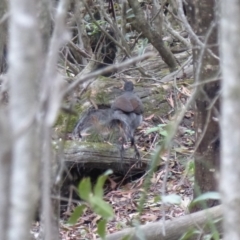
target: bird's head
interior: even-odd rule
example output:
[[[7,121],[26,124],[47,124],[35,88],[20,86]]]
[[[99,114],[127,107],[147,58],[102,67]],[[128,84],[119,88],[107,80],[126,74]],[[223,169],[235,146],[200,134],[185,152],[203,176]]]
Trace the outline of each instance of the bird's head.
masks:
[[[124,90],[127,91],[133,91],[134,87],[132,82],[130,81],[125,81],[124,86]]]

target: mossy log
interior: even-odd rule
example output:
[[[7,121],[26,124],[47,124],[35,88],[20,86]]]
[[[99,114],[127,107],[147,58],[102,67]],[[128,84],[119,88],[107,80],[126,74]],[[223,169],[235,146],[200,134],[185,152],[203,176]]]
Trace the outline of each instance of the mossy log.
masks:
[[[111,145],[107,143],[96,143],[73,141],[68,141],[65,146],[64,157],[65,155],[65,162],[67,166],[72,166],[70,165],[77,164],[79,168],[90,169],[100,169],[104,170],[111,169],[115,172],[124,172],[131,169],[131,173],[135,172],[144,171],[147,167],[149,163],[149,159],[144,157],[141,158],[141,161],[135,158],[134,150],[129,148],[124,150],[124,157],[125,158],[121,159],[119,146],[115,145]]]

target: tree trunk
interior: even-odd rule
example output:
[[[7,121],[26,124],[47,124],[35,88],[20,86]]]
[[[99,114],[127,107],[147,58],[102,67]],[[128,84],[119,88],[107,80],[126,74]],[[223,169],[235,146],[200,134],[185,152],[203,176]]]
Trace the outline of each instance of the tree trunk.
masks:
[[[11,157],[11,140],[9,134],[9,128],[8,115],[5,109],[0,104],[0,143],[1,141],[0,150],[0,192],[2,193],[0,196],[0,227],[1,239],[5,239],[7,238],[6,233],[7,235],[8,219],[8,209],[10,208],[9,201],[10,183],[9,185],[10,179]]]
[[[9,39],[9,51],[8,58],[9,62],[10,108],[10,121],[12,133],[14,141],[12,148],[13,152],[12,163],[10,189],[10,216],[8,234],[7,240],[30,239],[29,233],[32,221],[35,214],[36,205],[39,193],[39,164],[37,146],[38,148],[38,142],[36,114],[39,105],[38,98],[38,84],[41,62],[41,48],[40,35],[38,30],[37,13],[35,8],[37,1],[31,0],[10,0]]]
[[[218,55],[217,40],[217,29],[215,19],[215,0],[203,0],[201,1],[188,1],[187,12],[191,22],[192,27],[195,33],[204,44],[204,48],[202,48],[192,39],[193,48],[194,69],[195,81],[198,83],[215,78],[215,81],[205,84],[199,86],[196,101],[195,125],[197,149],[195,155],[195,174],[194,197],[206,192],[217,190],[218,185],[216,179],[216,173],[219,168],[219,153],[220,149],[219,130],[219,124],[215,119],[219,117],[219,100],[216,100],[220,86],[220,82],[216,80],[219,69],[219,61],[210,54],[208,50],[210,49],[215,55]],[[207,201],[207,206],[211,207],[219,203],[218,201],[212,200]],[[197,205],[193,210],[196,211],[203,208],[204,206]]]
[[[240,177],[240,166],[239,162],[240,150],[240,127],[239,123],[240,117],[240,86],[239,82],[240,76],[240,54],[239,50],[240,34],[240,29],[239,25],[240,19],[240,1],[227,1],[221,0],[221,16],[222,18],[220,22],[220,46],[222,61],[222,71],[223,77],[222,98],[221,137],[222,140],[221,163],[221,184],[224,220],[224,239],[240,239],[240,193],[239,189]]]
[[[135,19],[133,23],[134,27],[136,28],[139,33],[142,32],[143,36],[146,37],[157,50],[163,59],[164,61],[168,66],[171,72],[177,69],[177,63],[174,56],[169,49],[165,46],[161,36],[157,31],[152,29],[149,23],[145,20],[143,11],[141,9],[138,1],[136,0],[128,0],[129,4],[132,8],[135,15]]]
[[[39,17],[39,31],[40,29],[43,45],[43,49],[44,53],[47,53],[49,49],[48,50],[49,45],[49,41],[51,36],[52,26],[51,12],[53,8],[53,2],[48,0],[42,0],[37,2],[37,9],[39,14],[38,19]]]
[[[7,33],[7,19],[4,20],[4,21],[0,23],[0,58],[0,73],[5,72],[7,67],[6,60],[6,51]],[[7,11],[7,5],[6,0],[2,0],[1,2],[0,0],[0,20],[3,20]]]

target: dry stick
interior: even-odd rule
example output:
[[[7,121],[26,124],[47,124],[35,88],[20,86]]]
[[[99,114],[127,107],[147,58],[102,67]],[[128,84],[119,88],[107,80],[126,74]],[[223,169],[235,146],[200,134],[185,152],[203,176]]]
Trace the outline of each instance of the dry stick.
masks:
[[[153,22],[160,13],[162,8],[161,7],[155,15],[154,15],[150,21],[150,23],[154,23]]]
[[[68,58],[68,54],[69,56],[72,60],[74,63],[73,64],[78,66],[78,63],[76,59],[73,55],[71,51],[69,49],[68,47],[66,50],[66,60]]]
[[[193,40],[196,41],[196,42],[200,47],[204,48],[205,46],[205,44],[199,40],[198,36],[195,34],[188,22],[184,13],[182,5],[182,0],[177,0],[178,6],[179,6],[178,9],[179,14],[182,20],[187,31]],[[219,60],[220,60],[218,56],[213,53],[210,49],[209,49],[206,50],[215,58]]]
[[[149,22],[150,22],[150,26],[152,23],[155,27],[157,32],[158,31],[161,37],[163,34],[163,23],[164,13],[163,9],[164,9],[162,6],[166,5],[165,4],[165,0],[162,0],[161,2],[161,7],[160,5],[158,1],[154,0],[153,1],[153,14],[156,13]],[[159,11],[156,12],[156,11],[157,10]],[[156,21],[156,22],[153,21],[157,20]],[[156,9],[155,11],[155,9],[156,7]]]
[[[188,64],[191,62],[192,58],[192,56],[190,56],[180,67],[179,69],[169,74],[162,78],[162,79],[158,82],[163,83],[171,81],[172,76],[173,78],[176,77],[179,72],[182,71],[184,72],[183,68]]]
[[[203,46],[201,50],[199,55],[199,59],[198,61],[199,63],[196,70],[196,75],[195,82],[198,83],[200,82],[199,78],[202,65],[203,58],[205,50],[206,50],[206,46],[207,46],[206,44],[213,29],[215,25],[216,24],[212,24],[209,29],[209,30],[206,35],[205,42],[204,40]],[[193,152],[190,156],[189,159],[191,159],[195,153],[197,148],[201,142],[204,136],[204,134],[206,133],[207,125],[205,125],[203,133],[204,133],[203,135],[202,133],[201,137],[197,143]],[[195,95],[196,95],[198,91],[195,90],[194,96]],[[188,110],[188,107],[186,107],[184,112],[185,112],[187,108]]]
[[[135,47],[139,39],[142,35],[142,32],[138,34],[138,35],[135,39],[131,47],[130,46],[130,51],[132,51]],[[123,58],[123,62],[125,60],[127,56],[125,55]],[[152,79],[152,77],[149,78]]]
[[[82,76],[79,77],[78,74],[75,78],[74,82],[70,84],[66,90],[63,93],[64,96],[69,93],[78,85],[88,80],[96,77],[102,74],[105,74],[111,71],[114,71],[124,69],[124,68],[137,62],[140,61],[147,59],[155,55],[148,53],[141,56],[135,57],[124,62],[117,64],[112,65],[99,70],[95,71],[92,73]]]
[[[169,146],[167,154],[167,160],[165,164],[165,173],[162,186],[162,196],[165,196],[166,190],[167,180],[169,169],[170,152],[170,148],[172,147]],[[163,220],[162,228],[162,232],[164,236],[166,235],[165,226],[166,217],[165,208],[165,204],[163,200],[162,203],[162,207],[161,205],[162,215],[162,222]]]
[[[118,185],[118,188],[120,188],[127,177],[129,172],[135,167],[138,162],[137,162],[131,166],[126,173],[121,181]]]
[[[59,58],[63,60],[64,62],[64,66],[59,65],[60,69],[61,67],[65,72],[68,67],[70,71],[72,71],[73,74],[78,74],[80,70],[80,69],[77,64],[74,64],[69,61],[67,57],[69,50],[70,49],[66,48],[66,51],[64,55],[63,52],[60,51],[59,54]]]
[[[86,0],[83,0],[85,6],[93,22],[101,31],[102,32],[115,44],[124,52],[126,53],[124,54],[128,54],[125,48],[122,47],[120,43],[119,43],[106,31],[102,28],[94,18],[94,17],[91,12],[88,6],[85,1]]]
[[[72,48],[73,46],[74,50],[84,57],[84,58],[91,59],[91,55],[90,55],[84,50],[79,47],[71,41],[68,42],[68,43]]]
[[[150,150],[153,150],[153,145],[155,144],[157,137],[158,134],[155,134],[153,141],[150,146],[149,151],[150,153]]]
[[[207,80],[199,82],[200,83],[195,83],[190,85],[190,87],[194,87],[192,88],[207,84],[208,83],[217,82],[215,81],[220,81],[219,77],[217,78],[213,77],[215,78],[211,78]]]
[[[176,73],[174,77],[174,94],[175,92],[174,97],[174,98],[176,105],[178,101],[177,100],[177,95],[175,90],[176,90],[180,93],[186,96],[187,97],[189,97],[185,95],[187,94],[182,93],[180,89],[179,89],[177,85],[177,81],[176,77],[179,72],[182,71],[182,70],[184,67],[185,66],[192,60],[192,56],[191,56],[186,60],[188,61],[185,61]]]
[[[202,86],[203,84],[211,82],[217,80],[209,80],[202,82],[200,82],[199,78],[203,60],[204,53],[206,49],[207,44],[206,44],[215,25],[215,23],[212,23],[206,35],[204,43],[199,55],[198,63],[195,76],[195,82],[196,82],[194,86],[197,88],[198,86]],[[205,125],[202,133],[199,139],[196,144],[194,149],[192,153],[188,158],[187,161],[191,160],[196,152],[197,149],[202,141],[204,136],[205,136],[210,119],[210,109],[209,109],[206,120],[206,124]],[[213,100],[212,103],[215,102],[218,97],[217,95]],[[184,181],[182,180],[186,177],[186,173],[182,178],[180,182]],[[213,106],[208,98],[207,97],[208,102]],[[214,107],[216,109],[217,113],[219,111]],[[204,91],[205,95],[207,94]]]
[[[162,221],[160,221],[143,225],[137,228],[128,228],[115,233],[110,234],[106,236],[106,240],[115,240],[128,239],[135,240],[139,239],[154,240],[178,240],[190,229],[194,229],[199,226],[204,229],[205,233],[210,233],[212,229],[211,226],[211,221],[215,222],[222,219],[222,206],[217,206],[212,208],[194,213],[170,220],[166,221],[166,237],[162,232]],[[221,221],[216,223],[217,228],[221,233],[222,231]],[[193,235],[190,239],[199,239],[197,235]],[[140,233],[137,231],[140,230]]]
[[[125,38],[122,33],[119,29],[117,25],[115,25],[117,24],[111,21],[111,20],[104,11],[102,13],[104,17],[111,26],[115,31],[120,36],[122,44],[125,47],[122,47],[121,49],[122,51],[122,48],[126,49],[125,50],[125,53],[128,58],[131,58],[132,56],[130,52],[129,46],[128,45],[125,39]],[[145,73],[143,68],[138,66],[135,63],[134,65],[139,72],[144,76],[151,77],[151,76]],[[114,42],[115,43],[116,39]]]
[[[206,49],[207,45],[206,45],[211,33],[212,33],[213,28],[215,27],[215,23],[212,23],[206,35],[205,39],[204,44],[200,52],[198,62],[199,63],[197,66],[196,70],[195,81],[196,83],[200,83],[200,78],[199,80],[200,74],[200,73],[202,66],[204,54]],[[206,133],[209,121],[210,121],[210,110],[207,115],[207,120],[200,138],[199,139],[196,144],[193,152],[188,159],[191,159],[195,153],[199,146],[202,141],[202,140]],[[205,91],[204,92],[205,94],[204,94],[208,102],[211,103],[211,102],[208,97],[207,98]],[[215,111],[218,113],[218,111],[214,106]]]
[[[71,198],[70,203],[79,204],[79,203],[84,204],[86,204],[86,202],[79,200],[77,200],[73,199],[70,195],[69,198],[60,196],[51,195],[51,198],[55,200],[62,201],[70,202],[69,201],[70,197]],[[70,213],[72,212],[70,211],[69,211]],[[78,191],[77,192],[78,194]]]
[[[122,15],[121,13],[122,18],[121,21],[122,35],[125,36],[127,31],[126,32],[127,18],[126,20],[127,16],[127,4],[126,0],[123,0],[122,5]]]
[[[61,46],[66,39],[66,31],[64,22],[66,18],[67,12],[68,0],[61,0],[58,5],[56,13],[56,23],[50,43],[46,63],[46,69],[43,76],[44,76],[43,88],[40,105],[42,112],[45,108],[44,121],[42,126],[44,142],[42,147],[43,153],[42,151],[43,171],[44,175],[43,182],[43,195],[44,217],[45,239],[50,239],[54,236],[52,236],[53,227],[52,223],[50,190],[51,182],[51,178],[50,174],[51,170],[51,162],[50,160],[52,156],[51,153],[51,126],[55,118],[58,108],[52,115],[52,109],[53,101],[59,101],[58,104],[60,108],[60,102],[58,98],[61,96],[60,92],[58,97],[52,92],[54,91],[53,87],[55,87],[53,83],[59,81],[56,77],[56,72],[58,57],[58,53]],[[52,93],[55,98],[51,97]],[[55,91],[59,91],[56,88]]]
[[[122,48],[126,49],[125,50],[125,53],[130,59],[131,55],[129,51],[129,47],[126,41],[125,40],[123,35],[116,24],[112,21],[111,20],[104,11],[102,13],[107,22],[109,23],[116,33],[117,33],[121,40],[122,44],[125,47],[122,47],[121,49],[122,51]]]
[[[213,30],[213,29],[216,25],[216,23],[214,22],[210,25],[209,29],[206,34],[204,42],[201,46],[202,48],[200,52],[198,62],[200,63],[197,65],[196,72],[196,77],[195,82],[198,83],[201,81],[199,79],[202,66],[203,58],[205,50],[209,50],[211,49],[206,49],[207,47],[207,42]]]
[[[165,8],[173,17],[174,18],[178,21],[182,23],[184,22],[179,18],[177,18],[179,17],[175,15],[171,10],[172,9],[167,8],[169,7],[164,6],[164,10]]]
[[[192,58],[192,56],[190,56],[182,65],[176,72],[174,75],[175,75],[174,78],[174,85],[178,92],[181,92],[179,93],[183,94],[179,88],[177,87],[176,78],[177,74],[181,71],[182,71],[185,66],[191,62]]]
[[[169,33],[174,37],[176,38],[182,43],[189,49],[191,49],[191,44],[176,31],[171,27],[169,22],[165,19],[165,21],[164,25]]]
[[[80,50],[81,49],[88,48],[90,51],[90,43],[85,42],[84,39],[84,35],[87,35],[86,31],[83,24],[84,15],[81,11],[82,3],[79,1],[75,1],[76,7],[75,11],[74,12],[75,21],[77,26],[78,34],[77,33],[79,45]],[[82,60],[83,64],[86,65],[87,65],[87,61],[88,57],[84,57],[83,55]],[[91,58],[90,56],[89,58]]]

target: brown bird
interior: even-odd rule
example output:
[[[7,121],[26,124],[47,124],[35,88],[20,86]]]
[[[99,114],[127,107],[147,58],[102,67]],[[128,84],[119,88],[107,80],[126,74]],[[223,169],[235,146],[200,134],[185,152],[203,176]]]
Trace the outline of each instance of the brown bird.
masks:
[[[133,91],[133,83],[129,81],[125,81],[124,88],[124,93],[115,99],[115,100],[112,104],[111,109],[90,109],[84,113],[82,115],[75,127],[73,133],[74,138],[81,138],[92,133],[100,133],[100,134],[104,140],[107,133],[111,131],[117,130],[118,134],[123,137],[120,153],[122,160],[123,158],[124,149],[123,145],[130,139],[131,143],[135,150],[136,156],[140,160],[140,154],[135,144],[134,135],[135,129],[140,125],[142,121],[143,105],[140,99]]]
[[[127,140],[129,137],[131,141],[131,146],[133,146],[135,150],[136,156],[139,160],[140,158],[140,154],[135,144],[134,135],[135,129],[140,125],[142,121],[143,107],[142,101],[140,99],[133,91],[134,87],[132,82],[130,81],[125,81],[124,88],[124,93],[118,97],[116,98],[111,107],[113,111],[112,118],[112,122],[119,122],[122,126],[124,134],[124,141],[128,141]],[[123,159],[123,153],[124,149],[123,146],[124,142],[122,143],[121,152],[121,156]]]

